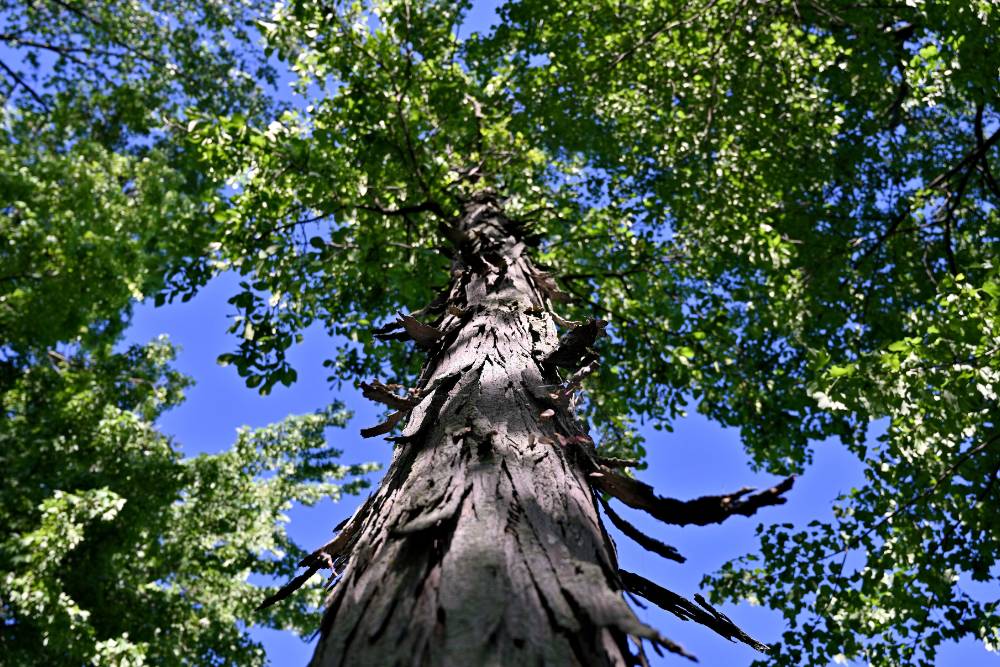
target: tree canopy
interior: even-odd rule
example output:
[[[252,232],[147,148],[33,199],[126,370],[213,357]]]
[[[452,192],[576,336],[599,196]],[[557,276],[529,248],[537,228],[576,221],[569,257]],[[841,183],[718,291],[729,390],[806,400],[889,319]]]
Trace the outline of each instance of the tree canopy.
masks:
[[[15,665],[264,664],[264,652],[247,631],[254,624],[311,634],[323,589],[315,586],[291,604],[266,611],[255,610],[276,579],[290,577],[305,552],[285,533],[286,512],[295,502],[308,504],[360,490],[372,466],[341,466],[326,439],[328,429],[345,425],[348,415],[338,402],[315,414],[295,415],[264,429],[242,430],[228,452],[189,458],[154,425],[159,415],[180,403],[190,381],[169,366],[175,351],[166,339],[128,347],[120,342],[133,305],[146,298],[187,298],[211,276],[213,226],[205,204],[218,196],[222,183],[209,181],[183,146],[187,109],[252,115],[268,107],[253,76],[242,74],[236,53],[204,38],[238,31],[251,10],[191,3],[160,3],[155,7],[46,2],[1,4],[0,71],[4,82],[0,159],[0,465],[5,479],[0,494],[0,663]]]
[[[0,516],[7,531],[0,542],[5,626],[0,638],[5,664],[105,664],[110,665],[263,664],[263,650],[245,631],[252,624],[311,634],[323,587],[313,587],[292,604],[257,613],[261,599],[276,589],[259,582],[292,576],[305,551],[286,536],[285,515],[293,502],[308,504],[360,489],[360,479],[341,484],[336,481],[371,469],[336,465],[337,451],[328,447],[324,433],[328,427],[343,427],[347,415],[337,406],[313,415],[292,416],[281,423],[257,430],[241,430],[234,445],[223,453],[182,459],[176,445],[152,426],[158,414],[181,400],[185,379],[165,365],[174,352],[164,340],[118,353],[82,355],[68,359],[52,351],[52,362],[23,369],[3,390],[0,460],[7,476],[0,499]]]
[[[168,2],[150,6],[50,1],[30,6],[4,5],[3,42],[23,60],[2,59],[5,83],[0,321],[9,405],[97,391],[79,379],[114,358],[107,352],[136,300],[189,295],[218,271],[236,271],[244,280],[233,298],[235,347],[219,357],[261,392],[297,378],[285,355],[304,328],[317,321],[344,343],[328,361],[332,381],[384,380],[406,384],[419,369],[410,347],[376,340],[372,331],[404,309],[432,301],[449,264],[443,220],[456,216],[464,199],[487,187],[498,193],[509,216],[530,229],[533,259],[556,276],[566,319],[606,319],[600,371],[586,380],[585,411],[607,456],[642,458],[637,419],[668,430],[689,404],[723,425],[739,427],[750,460],[769,472],[809,474],[813,442],[833,436],[866,464],[866,484],[837,500],[834,521],[762,528],[759,549],[708,578],[714,599],[751,599],[784,612],[790,627],[762,664],[824,664],[839,657],[881,664],[931,664],[941,641],[972,635],[995,647],[1000,640],[998,602],[973,599],[956,586],[959,576],[990,582],[1000,553],[998,412],[1000,279],[997,268],[1000,18],[990,2],[751,2],[744,0],[574,3],[522,0],[502,4],[495,28],[466,35],[461,24],[470,4],[416,0],[226,5]],[[114,494],[78,495],[32,496],[36,513],[20,539],[45,530],[45,517],[75,525],[124,512]],[[116,401],[119,427],[154,407],[127,395]],[[293,75],[297,104],[269,97],[266,84]],[[50,363],[48,351],[68,343],[88,360]],[[883,436],[867,437],[878,419],[889,424]]]

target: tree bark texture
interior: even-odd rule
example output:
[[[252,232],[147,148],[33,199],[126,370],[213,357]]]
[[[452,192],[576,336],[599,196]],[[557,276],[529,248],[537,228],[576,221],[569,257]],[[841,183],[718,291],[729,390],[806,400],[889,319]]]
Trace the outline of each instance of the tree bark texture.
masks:
[[[417,387],[407,391],[375,382],[362,385],[365,395],[396,409],[385,423],[362,432],[367,436],[387,434],[406,417],[393,461],[378,489],[341,528],[335,539],[302,562],[309,569],[265,605],[284,597],[320,568],[333,569],[333,586],[312,667],[415,665],[643,665],[642,641],[685,655],[683,649],[637,619],[622,594],[632,589],[682,617],[708,625],[724,636],[761,647],[701,600],[698,606],[636,575],[619,572],[614,547],[599,518],[598,491],[621,498],[628,504],[683,524],[685,503],[656,497],[651,488],[613,470],[615,462],[598,458],[585,428],[574,414],[574,394],[582,377],[597,365],[591,346],[601,332],[602,322],[570,323],[553,314],[554,282],[529,261],[518,225],[508,219],[490,192],[473,197],[447,231],[456,249],[449,288],[417,318],[404,315],[377,333],[384,337],[411,338],[429,354]],[[745,505],[746,489],[735,494],[695,500],[724,516]],[[649,537],[643,545],[661,555],[683,560],[673,549]],[[767,492],[749,498],[763,505],[781,502],[780,491],[768,502]],[[641,534],[616,515],[614,522]],[[557,321],[569,329],[560,339]]]

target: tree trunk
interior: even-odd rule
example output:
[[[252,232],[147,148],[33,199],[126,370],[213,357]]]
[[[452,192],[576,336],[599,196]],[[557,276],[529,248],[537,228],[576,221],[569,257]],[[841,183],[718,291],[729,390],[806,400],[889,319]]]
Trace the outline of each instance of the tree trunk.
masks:
[[[419,386],[419,399],[397,444],[394,460],[377,491],[344,528],[353,533],[335,565],[344,567],[331,599],[312,665],[601,665],[630,663],[627,635],[656,638],[658,633],[639,622],[622,597],[613,547],[601,523],[583,459],[590,440],[565,399],[556,398],[561,381],[553,367],[541,361],[558,347],[558,333],[549,305],[550,279],[531,265],[516,227],[488,194],[472,199],[451,234],[459,246],[451,284],[435,331],[412,320],[401,323],[430,353]],[[383,401],[405,409],[417,399],[392,400],[384,387],[365,386],[368,393],[383,392]]]
[[[683,618],[708,626],[721,635],[767,650],[699,597],[696,604],[635,574],[619,570],[613,545],[597,512],[600,499],[614,524],[643,547],[666,558],[684,561],[676,550],[637,530],[611,509],[598,491],[674,525],[717,523],[735,514],[751,515],[762,506],[782,503],[792,479],[750,496],[750,489],[685,502],[657,496],[651,487],[613,470],[625,462],[601,458],[574,412],[574,395],[582,378],[597,367],[592,345],[603,330],[603,322],[571,323],[556,316],[550,305],[558,292],[551,278],[531,265],[518,225],[506,218],[492,193],[475,195],[446,231],[456,249],[451,284],[424,312],[434,326],[407,315],[376,333],[383,337],[412,339],[429,354],[417,387],[404,393],[382,383],[362,384],[364,395],[397,409],[384,424],[361,431],[367,437],[385,434],[408,415],[392,463],[379,487],[330,542],[302,561],[307,570],[263,603],[262,608],[283,599],[323,567],[333,570],[333,587],[312,667],[420,665],[645,665],[642,641],[691,658],[682,648],[638,620],[622,595],[626,589]],[[559,338],[556,323],[571,329]]]

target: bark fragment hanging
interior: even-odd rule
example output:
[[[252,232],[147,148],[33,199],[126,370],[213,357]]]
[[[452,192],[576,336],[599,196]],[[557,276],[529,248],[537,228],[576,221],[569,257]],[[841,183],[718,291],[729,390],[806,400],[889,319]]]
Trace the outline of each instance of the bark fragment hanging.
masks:
[[[391,385],[386,385],[378,381],[374,381],[371,383],[360,383],[360,387],[362,391],[362,395],[366,398],[386,405],[397,410],[409,410],[416,406],[419,402],[418,398],[411,396],[401,396],[395,393],[400,387]]]
[[[556,367],[573,370],[597,360],[597,355],[592,346],[605,331],[606,321],[598,319],[590,319],[585,323],[572,329],[561,337],[555,350],[550,353],[543,359],[543,363]]]
[[[658,540],[642,532],[615,512],[607,501],[599,497],[602,506],[613,525],[625,535],[647,550],[657,554],[664,558],[681,563],[686,562],[686,558],[680,554],[677,549]]]
[[[664,588],[641,576],[621,569],[619,573],[627,590],[644,598],[684,620],[692,620],[711,629],[727,639],[744,643],[761,652],[769,652],[769,647],[750,636],[738,627],[724,614],[713,607],[700,595],[694,595],[698,605]]]
[[[421,348],[428,349],[445,334],[435,327],[425,324],[411,315],[398,312],[397,319],[373,331],[373,336],[378,339],[387,340],[393,339],[398,340],[412,339]]]
[[[792,488],[795,477],[791,476],[773,487],[751,495],[753,488],[745,487],[733,493],[720,495],[710,495],[687,501],[657,496],[652,487],[638,480],[624,476],[606,467],[590,474],[594,487],[616,498],[631,507],[642,510],[665,523],[676,525],[705,525],[722,522],[734,515],[752,516],[762,507],[783,504],[788,500],[783,495]]]

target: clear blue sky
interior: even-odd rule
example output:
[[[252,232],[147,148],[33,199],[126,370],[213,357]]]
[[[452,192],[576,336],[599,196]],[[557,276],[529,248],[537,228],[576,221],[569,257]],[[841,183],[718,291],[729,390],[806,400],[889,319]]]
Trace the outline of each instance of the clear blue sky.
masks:
[[[262,426],[294,412],[308,412],[340,398],[356,415],[345,431],[335,431],[330,444],[344,451],[343,462],[377,461],[387,465],[392,447],[382,440],[361,440],[358,429],[376,423],[379,410],[350,386],[338,391],[328,386],[322,360],[330,356],[335,343],[318,328],[308,331],[303,343],[290,350],[290,357],[299,374],[299,381],[289,389],[279,385],[268,398],[246,388],[232,367],[218,367],[215,357],[234,348],[235,341],[226,331],[233,309],[225,300],[236,292],[236,279],[222,275],[188,303],[155,308],[148,304],[139,307],[128,336],[130,342],[145,342],[164,332],[182,348],[176,366],[196,380],[185,404],[160,419],[162,431],[174,436],[186,455],[217,452],[231,445],[238,425]],[[684,565],[666,561],[639,548],[612,529],[622,565],[688,597],[697,592],[700,578],[726,561],[753,548],[757,522],[790,522],[800,525],[830,516],[833,498],[861,482],[861,466],[835,442],[819,443],[814,464],[798,481],[785,506],[764,509],[754,518],[735,517],[722,526],[677,528],[665,526],[640,513],[619,506],[618,511],[643,530],[675,546],[689,559]],[[734,430],[723,429],[694,413],[677,424],[675,433],[646,432],[649,469],[638,475],[664,495],[685,498],[734,490],[745,485],[769,486],[776,478],[751,473]],[[711,666],[748,665],[756,655],[751,648],[728,642],[705,628],[682,621],[650,605],[638,615],[700,657],[701,664]],[[333,527],[352,513],[361,499],[347,496],[339,503],[325,503],[313,508],[295,508],[291,513],[290,534],[306,549],[327,542]],[[723,611],[750,633],[766,643],[779,638],[784,626],[779,613],[745,604],[722,606]],[[311,654],[311,646],[286,633],[256,630],[254,634],[266,647],[270,660],[276,667],[304,667]],[[939,653],[938,666],[988,667],[1000,665],[1000,657],[987,652],[978,641],[968,640],[960,644],[946,644]],[[476,2],[462,33],[487,29],[494,18],[494,2]],[[672,656],[661,658],[650,652],[652,665],[684,665],[688,661]]]

